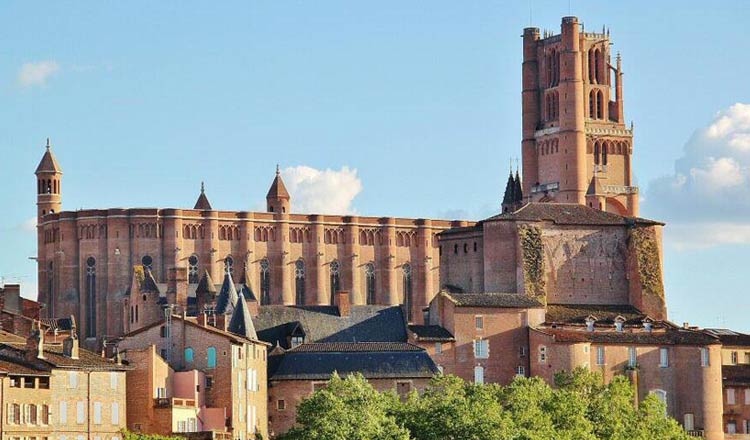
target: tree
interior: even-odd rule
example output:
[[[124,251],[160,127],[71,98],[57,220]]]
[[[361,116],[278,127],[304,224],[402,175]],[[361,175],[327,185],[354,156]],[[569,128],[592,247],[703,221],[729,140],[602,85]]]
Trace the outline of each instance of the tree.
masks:
[[[325,389],[319,390],[299,404],[297,414],[297,425],[279,439],[291,440],[409,440],[409,432],[403,427],[398,425],[394,417],[389,414],[389,409],[398,406],[398,399],[394,393],[380,393],[373,388],[361,374],[352,375],[342,379],[335,373]]]

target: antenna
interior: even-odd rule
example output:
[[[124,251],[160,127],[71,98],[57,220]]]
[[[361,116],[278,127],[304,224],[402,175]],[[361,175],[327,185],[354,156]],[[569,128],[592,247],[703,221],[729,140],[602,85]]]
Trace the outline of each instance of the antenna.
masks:
[[[533,26],[533,8],[532,6],[533,0],[529,0],[529,26]]]

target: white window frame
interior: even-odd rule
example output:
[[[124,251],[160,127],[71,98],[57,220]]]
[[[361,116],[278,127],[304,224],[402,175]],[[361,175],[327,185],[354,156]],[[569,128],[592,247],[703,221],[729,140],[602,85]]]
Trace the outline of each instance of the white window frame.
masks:
[[[475,326],[476,330],[481,331],[485,330],[484,329],[484,316],[482,315],[475,315],[474,319],[475,321]]]
[[[442,354],[442,343],[440,342],[436,342],[435,345],[435,354]]]
[[[735,405],[736,403],[736,393],[735,389],[730,387],[726,389],[726,400],[728,405]]]
[[[81,424],[85,423],[86,419],[85,408],[85,402],[83,401],[77,401],[76,404],[76,422],[77,424]]]
[[[484,367],[480,365],[478,365],[474,367],[474,383],[477,384],[484,384]]]
[[[526,376],[525,367],[520,365],[516,367],[516,376],[519,377],[524,377]]]
[[[547,347],[543,345],[542,345],[538,347],[538,355],[539,363],[544,365],[547,361],[548,356],[547,353]]]
[[[606,354],[605,347],[603,346],[597,346],[596,349],[596,363],[599,367],[600,366],[606,365]]]
[[[477,359],[488,359],[490,350],[489,344],[489,340],[485,339],[474,339],[474,357]]]
[[[628,366],[634,369],[637,365],[637,347],[631,346],[632,347],[628,347]]]
[[[660,347],[659,350],[659,367],[662,368],[668,368],[669,366],[669,349],[666,347]]]
[[[100,402],[94,402],[93,407],[93,424],[97,425],[101,425],[102,423],[102,403]]]
[[[700,349],[701,363],[701,367],[710,367],[710,354],[709,349],[705,347],[701,347]]]

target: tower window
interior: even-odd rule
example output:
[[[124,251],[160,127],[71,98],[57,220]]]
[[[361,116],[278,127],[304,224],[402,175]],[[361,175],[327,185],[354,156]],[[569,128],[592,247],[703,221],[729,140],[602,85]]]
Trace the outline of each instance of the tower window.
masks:
[[[198,269],[198,257],[195,255],[191,255],[188,260],[188,280],[190,284],[196,284],[199,282]]]
[[[298,259],[295,263],[295,289],[296,293],[295,298],[297,305],[305,305],[305,265],[303,259]]]
[[[407,317],[407,322],[412,322],[413,294],[412,271],[411,265],[407,263],[403,265],[403,281],[404,301],[404,305]]]
[[[338,261],[335,260],[330,263],[330,269],[329,267],[330,275],[330,290],[331,296],[330,303],[332,306],[335,302],[335,297],[336,293],[340,290],[340,265]]]
[[[270,304],[270,265],[268,259],[264,258],[260,263],[260,276],[261,298],[261,304],[264,305]]]
[[[94,257],[88,257],[86,261],[86,310],[87,314],[86,319],[86,333],[87,337],[96,337],[96,270],[96,261]]]
[[[375,282],[375,268],[373,263],[367,263],[365,266],[366,288],[366,293],[367,297],[366,300],[368,305],[373,305],[376,303]]]

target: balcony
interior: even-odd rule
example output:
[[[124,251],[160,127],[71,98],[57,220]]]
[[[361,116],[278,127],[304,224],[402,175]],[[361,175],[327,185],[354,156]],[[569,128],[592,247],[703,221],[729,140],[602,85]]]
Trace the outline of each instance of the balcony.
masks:
[[[158,408],[177,407],[197,407],[196,399],[172,398],[154,398],[154,407]]]

